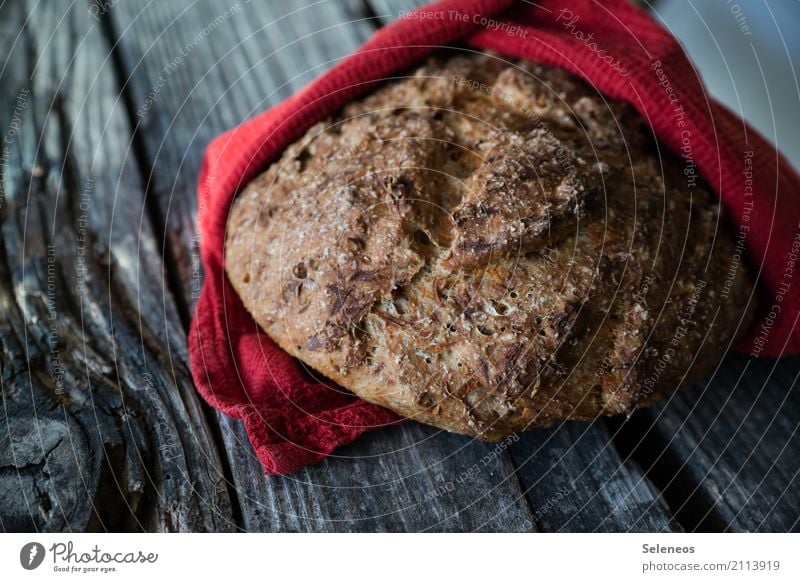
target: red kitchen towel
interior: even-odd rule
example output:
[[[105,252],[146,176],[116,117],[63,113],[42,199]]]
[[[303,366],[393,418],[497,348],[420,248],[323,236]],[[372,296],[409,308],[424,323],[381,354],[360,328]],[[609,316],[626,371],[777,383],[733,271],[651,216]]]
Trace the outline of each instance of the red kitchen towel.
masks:
[[[732,219],[736,236],[759,279],[759,318],[738,348],[752,353],[773,356],[800,351],[800,335],[796,327],[800,306],[800,281],[795,262],[800,245],[800,204],[796,203],[800,177],[770,144],[724,107],[710,99],[677,41],[647,14],[624,0],[539,0],[535,5],[507,0],[447,0],[423,8],[378,31],[365,45],[288,100],[216,138],[207,149],[200,175],[199,212],[202,264],[206,273],[189,334],[191,370],[198,389],[210,405],[245,422],[247,433],[268,475],[288,473],[319,460],[368,430],[401,420],[396,415],[336,388],[315,382],[256,325],[229,284],[222,265],[227,212],[236,193],[314,123],[325,118],[385,78],[407,68],[441,46],[460,44],[567,68],[610,97],[629,101],[651,125],[660,140],[681,156],[689,171],[696,167],[719,196]]]

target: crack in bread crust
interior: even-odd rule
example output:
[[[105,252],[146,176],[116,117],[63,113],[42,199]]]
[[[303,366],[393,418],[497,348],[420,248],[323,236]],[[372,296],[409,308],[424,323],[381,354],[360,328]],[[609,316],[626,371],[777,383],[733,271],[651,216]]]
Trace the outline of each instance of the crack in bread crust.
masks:
[[[714,199],[702,188],[688,190],[677,159],[659,154],[634,110],[625,104],[606,100],[566,72],[523,61],[512,63],[491,56],[445,54],[344,108],[335,118],[317,124],[236,198],[228,221],[226,272],[244,304],[263,329],[285,350],[362,397],[420,421],[481,438],[496,439],[531,426],[628,412],[710,369],[752,316],[748,304],[753,285],[741,266],[727,294],[721,292],[735,250]]]

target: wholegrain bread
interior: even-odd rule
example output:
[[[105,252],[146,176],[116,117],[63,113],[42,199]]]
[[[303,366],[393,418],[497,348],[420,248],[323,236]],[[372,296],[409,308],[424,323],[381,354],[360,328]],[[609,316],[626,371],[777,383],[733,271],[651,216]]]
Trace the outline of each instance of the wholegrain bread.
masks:
[[[315,126],[239,194],[229,215],[225,263],[228,277],[249,312],[278,345],[314,370],[367,400],[444,429],[488,439],[564,419],[590,420],[602,415],[626,413],[710,371],[751,318],[752,283],[744,265],[734,263],[734,243],[720,209],[690,163],[665,152],[630,105],[608,100],[563,70],[481,54],[442,54]]]

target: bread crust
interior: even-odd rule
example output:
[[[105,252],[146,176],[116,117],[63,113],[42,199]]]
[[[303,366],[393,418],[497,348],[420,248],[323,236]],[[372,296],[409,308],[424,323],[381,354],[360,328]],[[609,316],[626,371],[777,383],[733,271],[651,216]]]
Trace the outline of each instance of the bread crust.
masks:
[[[687,181],[686,163],[659,149],[637,114],[626,104],[608,100],[563,70],[481,54],[445,54],[345,107],[336,117],[315,125],[236,198],[229,216],[225,265],[230,281],[253,317],[281,348],[363,398],[421,422],[488,440],[565,419],[591,420],[601,415],[627,413],[690,380],[707,374],[752,318],[752,283],[744,265],[735,263],[734,243],[717,203],[699,181]]]

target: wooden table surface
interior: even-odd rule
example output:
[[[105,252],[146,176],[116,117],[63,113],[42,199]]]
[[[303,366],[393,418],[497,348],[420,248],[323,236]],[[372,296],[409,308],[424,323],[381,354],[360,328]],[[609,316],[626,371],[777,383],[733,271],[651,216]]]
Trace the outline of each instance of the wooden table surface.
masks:
[[[709,379],[629,418],[565,424],[524,433],[512,444],[498,447],[412,423],[368,434],[324,462],[285,477],[264,477],[240,423],[220,416],[198,399],[188,371],[186,334],[200,279],[195,221],[195,182],[202,151],[212,137],[283,99],[363,42],[375,29],[415,3],[411,0],[189,1],[126,0],[55,2],[19,0],[0,7],[0,45],[5,49],[0,74],[1,185],[0,198],[0,380],[0,526],[3,530],[74,531],[94,530],[221,531],[795,531],[800,519],[800,391],[797,387],[800,357],[771,360],[729,355]]]

